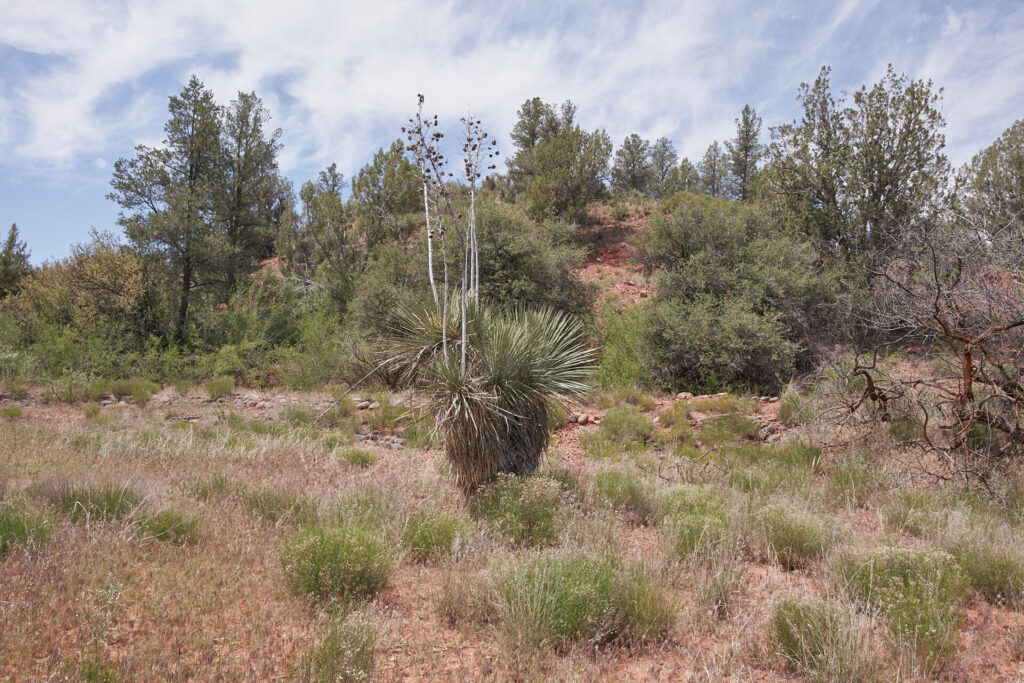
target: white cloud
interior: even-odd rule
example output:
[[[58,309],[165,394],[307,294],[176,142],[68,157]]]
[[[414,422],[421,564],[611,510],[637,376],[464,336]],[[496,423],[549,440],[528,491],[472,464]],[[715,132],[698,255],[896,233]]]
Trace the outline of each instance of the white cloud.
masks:
[[[417,91],[426,94],[428,110],[442,115],[453,128],[470,107],[490,129],[504,138],[523,99],[536,95],[552,100],[574,99],[583,125],[605,127],[617,144],[628,132],[671,137],[684,155],[698,158],[711,140],[730,137],[739,108],[748,101],[772,124],[794,116],[795,83],[813,78],[820,64],[844,58],[854,78],[870,74],[904,48],[879,39],[857,54],[839,53],[854,28],[910,25],[911,13],[892,5],[848,0],[823,13],[810,3],[764,8],[759,3],[677,2],[666,0],[565,9],[543,3],[507,4],[378,0],[371,3],[266,0],[219,2],[206,0],[77,2],[73,0],[2,1],[5,20],[0,25],[0,44],[34,55],[41,67],[28,74],[0,73],[7,82],[8,102],[0,101],[0,154],[33,166],[74,167],[78,162],[130,154],[133,143],[158,141],[165,118],[168,79],[181,85],[193,70],[226,102],[239,90],[256,90],[284,130],[284,169],[307,169],[334,161],[350,172],[377,146],[398,135],[398,128],[413,110]],[[991,139],[992,121],[1006,119],[1022,99],[1021,15],[995,26],[995,11],[951,14],[942,31],[921,40],[924,48],[908,56],[916,75],[924,74],[947,86],[948,139],[958,149],[975,143],[980,130]],[[780,25],[793,34],[779,39]]]

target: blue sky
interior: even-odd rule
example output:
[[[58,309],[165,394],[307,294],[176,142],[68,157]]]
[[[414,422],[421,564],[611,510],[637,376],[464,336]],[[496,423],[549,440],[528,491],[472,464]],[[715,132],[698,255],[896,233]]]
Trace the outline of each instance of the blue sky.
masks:
[[[240,90],[256,90],[283,131],[282,171],[297,185],[333,161],[350,177],[382,145],[397,137],[419,91],[454,132],[458,117],[472,110],[507,148],[517,106],[533,95],[552,101],[573,100],[585,127],[605,127],[616,144],[632,131],[651,138],[668,135],[684,155],[698,158],[711,140],[731,137],[739,110],[749,102],[770,126],[798,116],[797,85],[813,80],[822,64],[832,65],[835,90],[849,90],[877,81],[890,61],[900,71],[943,87],[948,154],[955,163],[965,162],[1024,113],[1024,3],[853,0],[789,2],[471,2],[203,0],[152,1],[0,0],[0,228],[16,221],[36,263],[68,254],[70,244],[85,240],[91,227],[116,230],[117,206],[105,199],[113,161],[132,154],[134,145],[159,143],[169,95],[177,93],[194,72],[226,103]]]

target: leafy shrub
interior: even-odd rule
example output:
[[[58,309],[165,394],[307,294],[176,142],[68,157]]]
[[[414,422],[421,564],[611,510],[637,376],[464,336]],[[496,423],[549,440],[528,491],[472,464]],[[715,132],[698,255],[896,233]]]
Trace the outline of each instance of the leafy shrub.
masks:
[[[455,548],[456,540],[464,525],[461,519],[443,515],[438,513],[424,511],[414,515],[407,521],[402,533],[402,544],[408,548],[414,559],[421,562],[452,553]]]
[[[329,683],[361,683],[370,680],[375,661],[378,637],[376,621],[364,611],[355,611],[342,618],[332,618],[321,638],[306,651],[302,658],[297,679],[304,682]]]
[[[755,522],[760,533],[764,549],[768,556],[774,557],[785,569],[793,569],[804,565],[809,561],[820,557],[834,545],[837,532],[829,523],[806,511],[795,509],[779,504],[766,506],[756,513]]]
[[[72,522],[83,520],[90,521],[107,521],[127,518],[143,506],[143,496],[126,485],[121,487],[109,485],[93,486],[62,484],[47,490],[44,494],[57,509],[69,515]]]
[[[959,607],[969,587],[969,582],[951,555],[945,552],[885,546],[862,556],[848,555],[839,558],[835,566],[837,579],[852,597],[878,610],[887,621],[901,648],[910,648],[920,666],[927,675],[938,669],[955,652],[960,623]]]
[[[598,497],[615,507],[636,513],[642,523],[647,524],[657,519],[660,509],[650,488],[629,472],[622,470],[609,470],[597,474],[595,478],[595,487]]]
[[[53,524],[43,516],[24,511],[18,511],[7,505],[0,505],[0,560],[13,546],[39,547],[47,543]]]
[[[344,450],[339,453],[338,457],[357,467],[369,467],[376,463],[378,457],[369,450],[358,448],[350,448]]]
[[[193,515],[173,510],[163,510],[154,514],[143,517],[140,524],[143,534],[148,537],[181,545],[193,543],[198,539],[199,518]]]
[[[565,495],[557,481],[542,476],[518,477],[511,475],[499,475],[494,481],[479,492],[471,506],[473,513],[488,520],[494,530],[500,535],[517,545],[550,545],[554,543],[560,527],[560,513]]]
[[[792,668],[807,675],[811,681],[846,681],[855,682],[880,680],[879,672],[867,639],[858,626],[856,615],[833,600],[798,597],[789,597],[776,604],[772,619],[773,636],[783,656]]]
[[[665,591],[642,571],[624,568],[612,560],[568,555],[564,556],[544,556],[508,570],[498,583],[498,592],[503,605],[506,631],[513,645],[535,648],[550,647],[560,651],[577,641],[603,642],[617,640],[629,643],[639,643],[664,637],[673,622],[673,613]]]
[[[235,386],[235,381],[233,377],[227,376],[219,376],[208,379],[205,383],[205,388],[210,398],[216,400],[227,396],[234,392]]]
[[[395,554],[381,532],[358,523],[349,523],[334,528],[312,527],[288,538],[279,556],[289,585],[296,594],[305,594],[321,600],[338,599],[345,601],[370,597],[385,587],[395,563]]]

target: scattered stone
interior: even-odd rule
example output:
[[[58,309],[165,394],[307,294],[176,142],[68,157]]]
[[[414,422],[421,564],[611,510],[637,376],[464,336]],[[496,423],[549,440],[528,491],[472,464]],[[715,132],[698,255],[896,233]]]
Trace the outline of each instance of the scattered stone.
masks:
[[[579,413],[570,413],[567,417],[567,422],[570,424],[576,424],[579,417]]]
[[[374,402],[367,400],[362,400],[356,404],[356,408],[360,410],[365,410],[370,409]]]
[[[373,410],[377,409],[380,407],[378,402],[374,401],[369,404],[368,409]]]
[[[690,392],[679,392],[676,397],[677,400],[689,400],[694,398],[694,395]]]
[[[122,400],[117,403],[118,408],[119,407],[126,407],[129,405],[126,401]]]
[[[580,414],[577,420],[577,424],[583,426],[587,425],[590,420],[589,415],[585,414]]]
[[[104,398],[99,401],[100,405],[105,406],[114,405],[115,401],[113,399],[105,398]]]
[[[768,402],[770,403],[774,403],[779,401],[781,397],[775,396],[773,396],[768,398]]]

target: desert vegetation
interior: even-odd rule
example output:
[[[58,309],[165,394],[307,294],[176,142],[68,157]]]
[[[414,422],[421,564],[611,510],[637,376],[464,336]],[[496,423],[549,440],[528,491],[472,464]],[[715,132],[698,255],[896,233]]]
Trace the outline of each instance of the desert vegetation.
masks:
[[[285,679],[358,681],[408,678],[530,680],[921,680],[1015,677],[1024,651],[1024,302],[1023,122],[957,170],[945,159],[941,90],[890,68],[878,82],[845,95],[832,92],[828,67],[798,91],[802,118],[768,128],[749,105],[738,114],[734,139],[711,143],[701,160],[681,159],[671,140],[629,135],[617,149],[603,129],[584,129],[574,104],[528,99],[517,112],[507,161],[488,123],[469,113],[456,125],[432,115],[425,97],[410,101],[411,117],[348,183],[334,164],[296,190],[279,171],[280,134],[257,95],[245,92],[224,106],[196,76],[170,102],[163,140],[114,163],[109,198],[121,208],[120,233],[95,232],[65,258],[33,267],[13,225],[0,257],[0,678],[85,680]]]

